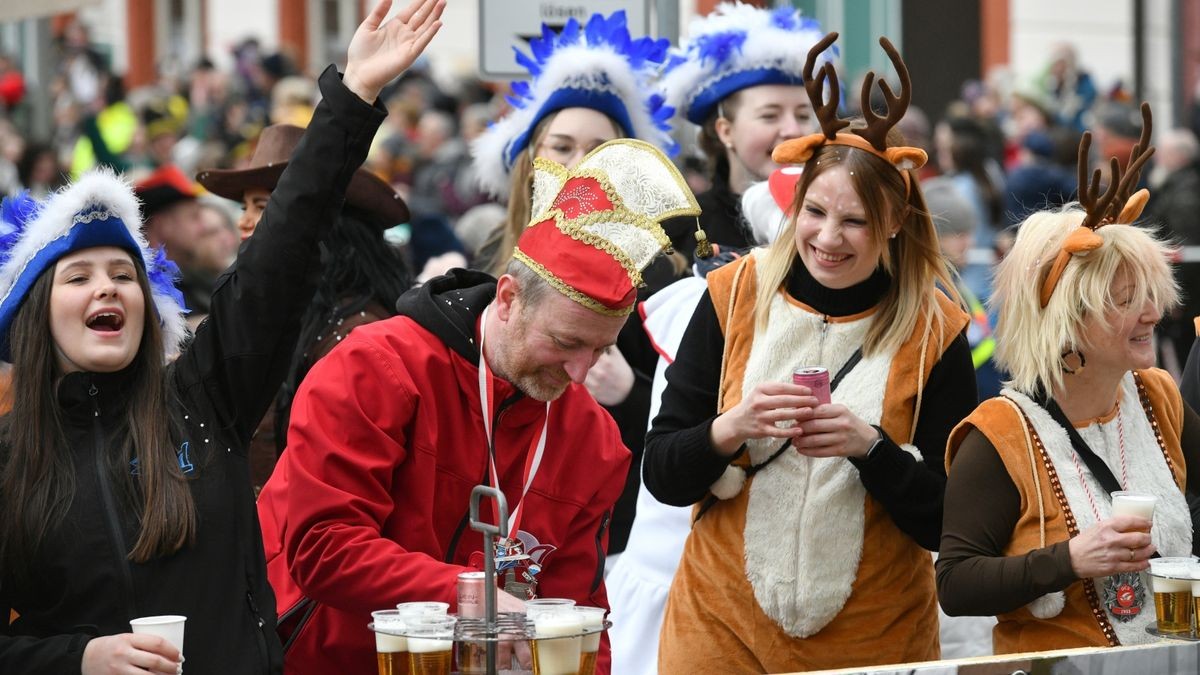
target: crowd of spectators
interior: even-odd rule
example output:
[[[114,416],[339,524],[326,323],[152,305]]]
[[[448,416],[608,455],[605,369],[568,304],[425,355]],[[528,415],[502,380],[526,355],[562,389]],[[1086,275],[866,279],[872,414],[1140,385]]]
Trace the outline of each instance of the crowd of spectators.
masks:
[[[49,88],[52,127],[47,138],[30,133],[30,100],[18,61],[0,53],[0,196],[28,190],[38,198],[99,163],[114,167],[138,184],[170,165],[189,177],[204,168],[239,168],[248,162],[261,129],[273,123],[307,124],[317,96],[314,74],[303,71],[286,53],[267,53],[255,39],[248,38],[233,48],[233,66],[225,71],[204,58],[185,72],[162,74],[156,83],[127,91],[105,54],[90,43],[86,26],[71,20],[56,38],[54,76]],[[1128,157],[1141,121],[1127,84],[1091,75],[1065,43],[1049,53],[1044,71],[1021,86],[1002,75],[963,83],[960,98],[940,112],[911,108],[900,128],[912,144],[926,147],[931,157],[921,177],[946,176],[973,209],[972,257],[960,271],[967,286],[984,303],[990,295],[991,259],[981,251],[1002,256],[1012,239],[1012,228],[1036,209],[1068,202],[1075,197],[1075,150],[1084,129],[1093,132],[1093,157]],[[453,265],[469,264],[504,217],[504,209],[477,186],[471,167],[470,142],[507,109],[505,86],[466,78],[447,91],[429,75],[428,63],[419,63],[383,93],[389,115],[365,166],[395,187],[410,203],[412,219],[388,232],[388,240],[403,247],[420,280]],[[1200,244],[1200,230],[1191,218],[1200,199],[1200,129],[1184,126],[1156,130],[1157,157],[1143,180],[1153,189],[1147,214],[1181,245]],[[188,209],[184,241],[174,245],[187,274],[188,259],[203,259],[205,279],[236,254],[236,205],[194,189],[185,195],[203,208]],[[1193,340],[1192,317],[1200,313],[1200,303],[1187,291],[1200,285],[1200,265],[1180,265],[1185,306],[1162,324],[1162,362],[1170,369],[1181,363]],[[703,160],[686,130],[677,133],[686,150],[677,158],[694,192],[707,189]]]

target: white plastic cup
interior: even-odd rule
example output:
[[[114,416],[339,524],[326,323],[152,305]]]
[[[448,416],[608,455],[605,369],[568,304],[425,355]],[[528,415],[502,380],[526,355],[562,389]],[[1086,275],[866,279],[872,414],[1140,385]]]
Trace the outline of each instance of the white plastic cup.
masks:
[[[426,601],[412,602],[399,603],[396,607],[399,614],[404,617],[423,616],[448,616],[449,603],[444,602]]]
[[[1130,491],[1116,491],[1111,493],[1113,516],[1137,516],[1152,521],[1157,499],[1154,495]]]
[[[555,611],[570,610],[575,606],[576,602],[572,599],[558,598],[540,598],[525,601],[525,614],[530,621],[535,621],[537,616],[542,613],[548,611]]]
[[[161,615],[137,618],[130,621],[131,628],[133,633],[154,635],[165,639],[177,649],[182,657],[183,653],[186,616],[179,615]]]
[[[400,635],[390,634],[403,632],[406,626],[403,616],[395,609],[386,609],[372,612],[375,633],[377,653],[381,654],[407,652],[407,643],[406,638]]]

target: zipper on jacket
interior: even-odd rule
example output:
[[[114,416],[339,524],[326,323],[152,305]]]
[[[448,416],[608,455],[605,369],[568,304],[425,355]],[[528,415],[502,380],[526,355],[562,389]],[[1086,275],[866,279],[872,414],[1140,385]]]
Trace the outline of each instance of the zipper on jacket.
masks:
[[[611,511],[606,511],[603,515],[596,536],[595,541],[597,556],[597,569],[592,584],[590,593],[594,593],[598,589],[603,580],[606,560],[606,552],[603,545],[603,537],[608,527],[611,517]]]
[[[91,384],[88,392],[92,402],[94,415],[93,425],[95,448],[95,463],[96,475],[110,532],[110,540],[116,555],[118,568],[127,605],[127,609],[133,617],[139,616],[125,542],[114,498],[111,492],[104,460],[105,445],[103,431],[100,421],[100,410],[97,396],[99,392],[95,384]]]
[[[260,663],[265,666],[269,666],[269,657],[267,645],[263,630],[265,623],[260,613],[253,595],[253,591],[248,588],[246,592],[247,603],[252,617],[256,623],[256,628],[255,632],[258,646],[259,647]]]
[[[452,564],[460,538],[469,523],[469,504],[455,530],[447,550],[444,562]],[[508,408],[521,398],[522,394],[516,393],[502,401],[493,417],[491,427],[494,437],[501,417]],[[489,482],[488,462],[485,457],[482,476],[478,484],[485,484]],[[491,440],[489,438],[489,453],[493,451]]]

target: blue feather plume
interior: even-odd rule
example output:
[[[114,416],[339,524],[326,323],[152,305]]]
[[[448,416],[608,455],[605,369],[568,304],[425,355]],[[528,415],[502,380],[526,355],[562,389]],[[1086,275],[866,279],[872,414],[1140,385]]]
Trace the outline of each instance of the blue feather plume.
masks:
[[[154,257],[150,260],[146,270],[149,283],[154,293],[168,296],[174,300],[180,307],[187,311],[183,294],[175,284],[181,277],[180,268],[166,256],[165,247],[160,246],[152,249]]]
[[[27,226],[37,214],[40,209],[41,205],[37,200],[33,199],[28,191],[22,191],[16,195],[4,198],[0,205],[0,260],[8,260],[12,250],[20,239]]]

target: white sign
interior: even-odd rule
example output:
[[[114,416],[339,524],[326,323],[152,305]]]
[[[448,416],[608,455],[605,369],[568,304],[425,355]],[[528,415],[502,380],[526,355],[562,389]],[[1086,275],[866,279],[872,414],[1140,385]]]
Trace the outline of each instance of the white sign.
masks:
[[[489,79],[515,79],[528,76],[526,71],[515,63],[514,46],[529,55],[528,42],[541,34],[541,27],[544,23],[557,31],[572,17],[583,25],[595,12],[606,16],[621,9],[625,10],[631,38],[648,36],[650,28],[650,0],[479,0],[480,70],[482,77]]]

